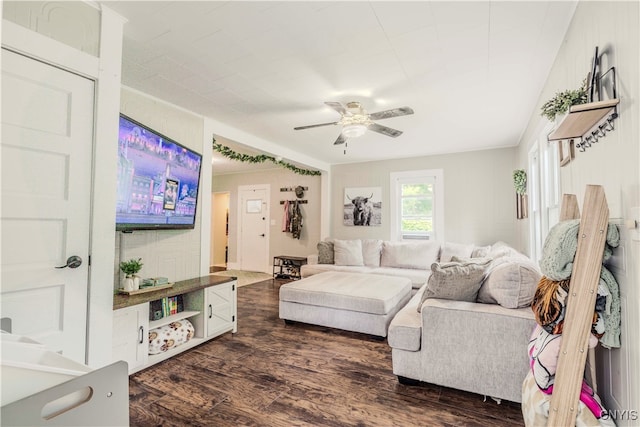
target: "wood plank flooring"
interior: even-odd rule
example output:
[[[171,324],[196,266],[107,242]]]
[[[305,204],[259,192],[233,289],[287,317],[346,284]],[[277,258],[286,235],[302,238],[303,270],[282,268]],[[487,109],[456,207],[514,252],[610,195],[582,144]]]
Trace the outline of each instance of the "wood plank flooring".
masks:
[[[392,372],[391,351],[386,341],[365,335],[298,323],[286,326],[278,316],[278,294],[281,281],[269,280],[238,288],[238,334],[228,333],[130,377],[130,421],[132,426],[523,426],[520,404],[504,401],[499,405],[490,399],[483,401],[483,396],[428,384],[410,386],[400,385]]]

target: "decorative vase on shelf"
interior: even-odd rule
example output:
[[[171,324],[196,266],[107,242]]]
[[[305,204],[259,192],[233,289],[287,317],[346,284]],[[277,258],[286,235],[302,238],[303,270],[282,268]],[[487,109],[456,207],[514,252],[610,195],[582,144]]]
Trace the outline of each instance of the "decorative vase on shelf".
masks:
[[[139,290],[140,286],[141,280],[140,276],[136,275],[133,275],[133,290]]]
[[[126,291],[133,291],[134,289],[134,278],[126,275],[122,282],[123,288]]]

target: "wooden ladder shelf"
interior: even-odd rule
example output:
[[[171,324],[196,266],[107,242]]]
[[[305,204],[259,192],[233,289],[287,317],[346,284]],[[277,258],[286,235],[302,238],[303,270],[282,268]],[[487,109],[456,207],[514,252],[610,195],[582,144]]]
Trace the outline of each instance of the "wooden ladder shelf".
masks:
[[[589,338],[596,299],[609,218],[609,212],[603,188],[595,185],[587,185],[579,229],[577,250],[574,261],[567,300],[562,342],[559,357],[547,424],[548,427],[567,426],[575,426],[581,387],[585,369]],[[564,195],[560,220],[577,219],[580,215],[575,195]],[[591,379],[595,381],[595,376]]]

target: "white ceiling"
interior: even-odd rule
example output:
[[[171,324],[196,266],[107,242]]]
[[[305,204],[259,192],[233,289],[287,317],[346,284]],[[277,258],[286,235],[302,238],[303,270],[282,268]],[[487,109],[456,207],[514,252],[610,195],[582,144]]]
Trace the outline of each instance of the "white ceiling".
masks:
[[[534,110],[541,90],[573,14],[576,3],[556,1],[475,1],[469,2],[385,1],[327,2],[305,1],[125,1],[103,3],[125,17],[122,84],[206,116],[223,125],[218,136],[293,159],[314,159],[326,165],[464,151],[516,145]],[[346,155],[342,146],[333,146],[341,128],[331,126],[295,131],[296,126],[337,121],[340,117],[336,111],[324,105],[324,101],[360,101],[369,113],[404,106],[412,107],[416,114],[382,120],[377,123],[405,132],[396,139],[369,131],[362,137],[349,140]]]

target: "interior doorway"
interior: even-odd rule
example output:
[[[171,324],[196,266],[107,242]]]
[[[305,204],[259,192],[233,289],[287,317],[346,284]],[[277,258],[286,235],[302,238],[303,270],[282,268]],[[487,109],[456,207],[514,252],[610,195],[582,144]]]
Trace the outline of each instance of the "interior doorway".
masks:
[[[217,192],[213,194],[212,200],[211,247],[210,272],[226,270],[228,261],[228,255],[229,215],[229,208],[230,192]]]

